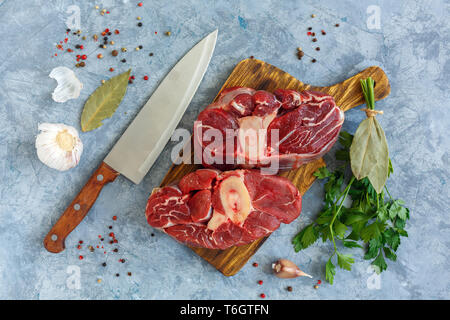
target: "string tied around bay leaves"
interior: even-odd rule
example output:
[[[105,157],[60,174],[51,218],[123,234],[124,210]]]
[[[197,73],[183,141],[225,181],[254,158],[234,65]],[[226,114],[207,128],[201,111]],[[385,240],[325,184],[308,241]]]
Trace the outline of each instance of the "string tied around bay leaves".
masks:
[[[365,111],[367,118],[374,117],[378,114],[383,114],[385,113],[381,110],[377,110],[365,108],[364,108],[360,110]]]

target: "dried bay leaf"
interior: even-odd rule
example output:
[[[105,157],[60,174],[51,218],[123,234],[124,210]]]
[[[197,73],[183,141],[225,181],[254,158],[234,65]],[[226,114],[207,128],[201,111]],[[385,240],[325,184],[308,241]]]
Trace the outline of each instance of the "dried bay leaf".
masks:
[[[377,193],[381,193],[388,177],[389,167],[389,154],[387,142],[383,129],[375,117],[369,117],[361,122],[355,134],[350,150],[351,168],[354,176],[359,180],[367,176]]]
[[[123,98],[126,92],[131,69],[108,80],[94,91],[88,99],[84,106],[81,117],[81,127],[84,132],[93,130],[103,125],[102,120],[109,118],[113,115]]]

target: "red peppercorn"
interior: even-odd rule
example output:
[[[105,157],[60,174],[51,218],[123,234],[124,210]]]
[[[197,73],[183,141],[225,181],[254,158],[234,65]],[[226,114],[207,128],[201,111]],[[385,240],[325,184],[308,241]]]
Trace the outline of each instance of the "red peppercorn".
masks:
[[[114,233],[112,232],[110,233],[109,234],[110,237],[115,237]]]
[[[260,279],[258,282],[259,285],[262,285],[263,283],[262,279],[261,281]]]
[[[261,293],[260,296],[261,298],[265,298],[267,296],[263,293]]]
[[[113,70],[115,69],[111,67],[109,70],[111,72],[115,71]]]
[[[86,60],[87,58],[87,56],[86,55],[82,55],[81,58],[82,60]]]
[[[112,218],[114,221],[117,220],[117,216],[113,216]]]
[[[313,32],[307,32],[307,34],[309,37],[312,33]]]
[[[79,257],[80,260],[83,260],[83,256],[81,254]]]
[[[80,45],[79,49],[82,49],[80,50],[84,49],[84,46],[83,45]]]
[[[252,264],[254,268],[255,267],[258,267],[258,262],[257,264],[256,262]]]
[[[132,74],[131,79],[133,79],[134,81],[135,77],[134,74],[133,76]]]
[[[119,34],[120,32],[120,31],[116,29],[114,32],[115,34]]]
[[[81,245],[79,245],[78,244],[77,249],[81,249]]]
[[[81,240],[80,239],[79,244],[83,244],[83,241]]]
[[[137,4],[139,5],[137,6],[142,7],[143,5],[143,3],[141,2]]]
[[[106,33],[108,33],[110,31],[109,28],[107,28],[103,31]]]
[[[319,281],[318,279],[317,284],[321,284],[322,283],[320,279]]]
[[[148,75],[144,76],[144,78],[142,79],[147,80],[150,78],[147,76]]]

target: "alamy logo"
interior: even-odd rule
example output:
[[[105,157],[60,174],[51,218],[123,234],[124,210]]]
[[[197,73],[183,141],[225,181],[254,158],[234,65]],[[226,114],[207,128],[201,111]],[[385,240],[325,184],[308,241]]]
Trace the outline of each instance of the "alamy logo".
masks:
[[[369,15],[366,22],[368,30],[369,29],[381,29],[381,10],[379,6],[375,5],[371,5],[367,7],[366,13]]]
[[[66,280],[66,285],[68,289],[77,290],[81,289],[81,280],[80,282],[81,276],[81,271],[79,266],[73,265],[67,266],[66,273],[70,275],[69,276]]]
[[[368,278],[366,282],[367,288],[371,290],[377,290],[381,289],[381,276],[378,274],[376,272],[372,266],[369,266],[366,271],[366,273],[371,274]]]
[[[76,5],[72,5],[67,8],[66,13],[71,14],[66,20],[66,26],[70,29],[76,30],[80,30],[81,28],[81,18],[80,9],[81,8]]]

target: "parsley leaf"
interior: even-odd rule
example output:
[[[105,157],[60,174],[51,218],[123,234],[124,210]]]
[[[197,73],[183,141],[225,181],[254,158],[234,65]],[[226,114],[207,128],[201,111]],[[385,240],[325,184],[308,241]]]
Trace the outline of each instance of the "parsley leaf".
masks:
[[[327,168],[328,167],[322,167],[313,173],[314,177],[315,176],[319,179],[324,179],[331,176],[331,174]]]
[[[336,274],[335,266],[334,265],[331,261],[331,256],[330,258],[326,264],[326,280],[331,284],[333,284],[335,274]]]
[[[335,253],[337,253],[338,261],[337,259],[339,267],[346,270],[351,271],[351,266],[354,262],[354,259],[353,259],[351,254],[349,254],[345,255],[338,252]]]

